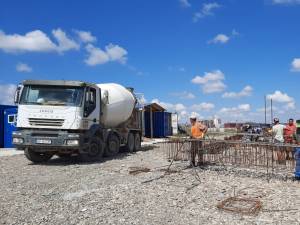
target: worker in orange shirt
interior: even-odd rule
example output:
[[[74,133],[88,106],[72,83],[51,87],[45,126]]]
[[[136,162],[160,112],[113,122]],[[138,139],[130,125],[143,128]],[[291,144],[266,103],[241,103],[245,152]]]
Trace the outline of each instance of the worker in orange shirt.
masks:
[[[295,144],[297,143],[296,138],[296,132],[297,128],[295,124],[293,118],[289,119],[288,123],[284,129],[284,139],[285,143],[291,144]],[[293,156],[294,148],[290,147],[292,148],[287,148],[286,153],[286,160],[293,159]]]
[[[203,152],[198,150],[202,147],[202,141],[199,140],[203,139],[207,131],[207,127],[203,124],[201,122],[197,122],[197,120],[196,116],[192,116],[190,117],[191,129],[191,138],[194,139],[191,144],[191,166],[196,166],[196,157],[198,154],[198,165],[203,165],[204,162],[203,157]]]
[[[293,144],[295,141],[296,132],[297,128],[295,124],[293,119],[289,119],[288,123],[284,129],[284,137],[285,143]]]

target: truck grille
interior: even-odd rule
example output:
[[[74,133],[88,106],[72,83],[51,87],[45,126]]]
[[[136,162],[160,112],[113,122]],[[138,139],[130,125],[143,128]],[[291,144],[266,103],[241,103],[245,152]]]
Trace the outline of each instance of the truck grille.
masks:
[[[44,126],[59,127],[63,125],[64,121],[64,119],[49,119],[41,118],[43,119],[37,118],[29,118],[29,124],[33,126]]]

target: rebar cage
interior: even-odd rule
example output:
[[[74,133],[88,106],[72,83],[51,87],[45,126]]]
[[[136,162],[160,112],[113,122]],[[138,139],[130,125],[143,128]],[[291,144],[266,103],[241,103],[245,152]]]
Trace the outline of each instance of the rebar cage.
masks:
[[[198,162],[201,157],[201,161],[204,165],[227,166],[243,168],[247,168],[248,170],[287,177],[293,176],[295,169],[296,162],[295,160],[294,153],[295,149],[300,147],[299,145],[285,144],[280,144],[256,142],[230,141],[218,140],[201,140],[193,139],[177,138],[175,139],[171,139],[161,144],[161,148],[166,152],[168,159],[186,161],[191,160],[192,152],[195,151],[195,154],[198,159]]]

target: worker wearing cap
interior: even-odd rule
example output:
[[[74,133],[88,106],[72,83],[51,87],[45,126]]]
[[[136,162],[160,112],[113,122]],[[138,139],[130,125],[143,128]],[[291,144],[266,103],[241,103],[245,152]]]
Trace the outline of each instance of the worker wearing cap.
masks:
[[[284,132],[285,126],[281,124],[280,123],[278,118],[275,118],[274,120],[274,124],[272,128],[273,140],[273,142],[278,144],[283,143],[284,143]],[[274,153],[277,153],[277,158],[279,164],[284,163],[284,162],[286,158],[285,153],[281,148],[277,148],[279,149]]]
[[[274,124],[272,128],[272,131],[274,139],[274,143],[283,143],[284,141],[284,132],[285,126],[281,124],[280,123],[278,118],[275,118],[274,120]]]
[[[191,116],[190,118],[191,128],[191,138],[194,139],[203,139],[207,131],[207,127],[203,124],[201,122],[197,122],[197,118],[195,116]],[[203,152],[200,152],[199,149],[200,148],[202,147],[202,142],[198,140],[196,141],[192,141],[191,148],[191,164],[192,166],[196,166],[195,160],[196,162],[196,157],[198,154],[198,165],[201,164],[199,165],[203,164]]]

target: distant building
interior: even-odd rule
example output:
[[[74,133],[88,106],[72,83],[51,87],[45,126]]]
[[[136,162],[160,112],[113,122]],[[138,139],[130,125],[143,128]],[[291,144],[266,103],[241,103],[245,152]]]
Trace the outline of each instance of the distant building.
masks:
[[[215,128],[214,121],[212,120],[204,120],[201,122],[209,128]]]
[[[215,128],[220,128],[221,126],[221,119],[217,118],[214,118],[213,122],[214,120],[214,124]]]

